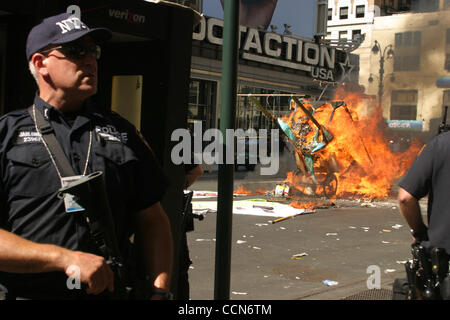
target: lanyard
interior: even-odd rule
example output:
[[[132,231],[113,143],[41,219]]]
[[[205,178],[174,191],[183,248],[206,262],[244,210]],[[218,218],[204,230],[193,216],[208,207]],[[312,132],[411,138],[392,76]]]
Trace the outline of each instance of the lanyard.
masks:
[[[51,128],[51,132],[47,132],[43,133],[48,137],[53,135],[52,140],[46,141],[46,140],[37,123],[36,112],[36,108],[33,103],[32,110],[32,116],[36,130],[41,136],[41,140],[47,151],[61,181],[62,176],[58,166],[56,160],[63,165],[67,163],[69,169],[66,169],[66,171],[73,172],[73,170],[69,163],[56,138],[50,125],[46,128]],[[90,134],[86,160],[83,171],[82,175],[86,174],[91,152],[93,134],[91,129]],[[45,121],[44,117],[40,114],[38,115],[42,118],[40,122]],[[53,149],[51,150],[48,141],[52,145]],[[55,148],[58,149],[56,154],[55,152]]]

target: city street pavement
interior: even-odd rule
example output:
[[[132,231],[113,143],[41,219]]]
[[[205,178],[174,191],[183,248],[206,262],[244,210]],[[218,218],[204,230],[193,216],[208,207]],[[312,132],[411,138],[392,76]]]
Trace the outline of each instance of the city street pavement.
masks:
[[[262,216],[234,214],[233,219],[230,300],[317,300],[358,299],[385,300],[391,297],[392,284],[395,278],[405,278],[403,263],[411,257],[410,250],[411,238],[408,227],[399,212],[394,193],[392,198],[368,203],[358,200],[335,200],[335,206],[325,209],[317,209],[315,213],[303,215],[274,224],[268,222],[274,218]],[[192,300],[214,300],[214,286],[216,222],[216,213],[207,213],[203,221],[195,220],[195,230],[187,234],[192,264],[189,274]],[[235,172],[235,190],[240,184],[254,190],[258,189],[273,190],[282,177],[262,177],[250,172]],[[211,191],[217,190],[217,173],[207,173],[193,185],[192,190]],[[322,280],[332,280],[338,284],[330,286],[324,285]],[[425,207],[427,202],[422,201],[420,206]]]

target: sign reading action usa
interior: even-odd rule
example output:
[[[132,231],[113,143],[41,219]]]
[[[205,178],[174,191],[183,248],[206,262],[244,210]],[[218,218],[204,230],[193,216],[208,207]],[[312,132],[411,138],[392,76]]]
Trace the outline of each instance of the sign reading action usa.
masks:
[[[334,48],[312,42],[302,38],[278,34],[277,33],[261,31],[257,29],[244,26],[240,26],[239,39],[239,47],[242,53],[241,58],[244,59],[289,68],[306,72],[313,78],[324,81],[339,82],[349,80],[349,76],[354,67],[350,61],[349,53]],[[223,20],[215,18],[203,16],[199,25],[192,35],[194,40],[204,41],[221,46],[223,42],[222,36],[223,32]]]

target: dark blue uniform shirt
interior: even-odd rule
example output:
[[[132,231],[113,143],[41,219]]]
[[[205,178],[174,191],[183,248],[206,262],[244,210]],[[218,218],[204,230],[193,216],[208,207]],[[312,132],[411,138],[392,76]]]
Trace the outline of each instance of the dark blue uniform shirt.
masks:
[[[86,174],[98,171],[103,171],[109,200],[122,253],[126,254],[127,240],[133,231],[135,213],[160,201],[167,186],[167,180],[149,147],[135,127],[115,113],[97,108],[93,105],[85,103],[81,111],[72,117],[74,122],[36,96],[35,101],[36,111],[46,115],[60,143],[76,174],[82,175],[86,163],[91,131],[93,132],[91,150]],[[57,191],[62,185],[56,169],[50,158],[49,154],[36,131],[34,123],[27,110],[19,110],[0,117],[0,227],[29,240],[41,243],[53,244],[73,250],[77,250],[99,254],[98,250],[90,236],[88,226],[82,212],[66,213],[63,201],[57,197]],[[16,275],[2,273],[0,280],[19,294],[38,288],[42,292],[48,289],[50,296],[55,293],[72,295],[76,293],[67,291],[65,274],[59,273]]]
[[[400,182],[399,186],[409,192],[412,196],[418,200],[428,195],[428,205],[427,209],[428,227],[428,235],[429,241],[423,241],[422,243],[426,248],[439,247],[444,248],[449,255],[450,253],[450,198],[449,194],[450,186],[450,131],[439,135],[430,140],[414,162],[411,167]]]

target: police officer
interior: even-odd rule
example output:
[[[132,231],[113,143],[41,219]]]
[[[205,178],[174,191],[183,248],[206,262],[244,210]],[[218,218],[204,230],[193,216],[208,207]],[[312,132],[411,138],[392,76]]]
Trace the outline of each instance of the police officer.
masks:
[[[77,18],[68,14],[60,14],[46,19],[30,31],[27,41],[26,54],[31,71],[37,82],[38,88],[32,109],[14,111],[0,118],[0,283],[7,288],[9,296],[44,299],[107,297],[114,289],[114,275],[90,235],[89,226],[82,208],[76,210],[57,197],[57,193],[67,177],[63,176],[49,148],[39,134],[34,115],[41,113],[48,122],[76,174],[83,175],[98,171],[103,172],[115,225],[115,230],[122,255],[127,256],[128,240],[133,231],[141,235],[148,273],[153,289],[152,299],[170,298],[169,290],[172,264],[172,240],[169,221],[159,202],[167,185],[167,180],[148,145],[136,129],[121,117],[90,102],[89,98],[97,92],[97,61],[100,57],[100,44],[111,37],[111,31],[101,28],[91,29]],[[77,271],[82,287],[68,287],[68,281]]]
[[[447,191],[450,190],[450,161],[450,133],[444,133],[435,137],[426,145],[399,184],[400,188],[398,197],[400,210],[411,229],[415,241],[420,241],[423,246],[429,249],[435,247],[444,248],[449,255],[450,251],[450,198]],[[427,225],[423,220],[419,203],[419,200],[428,195]]]

